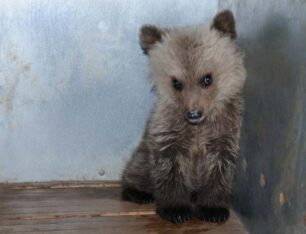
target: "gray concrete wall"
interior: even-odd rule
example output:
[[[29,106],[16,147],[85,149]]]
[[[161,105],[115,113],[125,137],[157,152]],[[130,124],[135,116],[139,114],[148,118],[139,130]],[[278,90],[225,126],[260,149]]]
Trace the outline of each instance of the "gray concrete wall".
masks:
[[[306,233],[306,0],[279,0],[275,1],[257,0],[220,0],[218,9],[231,8],[236,15],[239,38],[238,42],[245,52],[246,63],[248,74],[245,90],[246,107],[241,146],[241,161],[238,173],[234,197],[234,203],[252,233],[265,234],[301,234]]]
[[[9,182],[69,180],[118,179],[123,165],[140,139],[146,118],[150,110],[154,98],[147,76],[147,60],[138,46],[138,28],[145,23],[159,24],[169,26],[204,23],[209,22],[217,10],[217,0],[190,1],[178,0],[123,0],[0,0],[0,182]]]

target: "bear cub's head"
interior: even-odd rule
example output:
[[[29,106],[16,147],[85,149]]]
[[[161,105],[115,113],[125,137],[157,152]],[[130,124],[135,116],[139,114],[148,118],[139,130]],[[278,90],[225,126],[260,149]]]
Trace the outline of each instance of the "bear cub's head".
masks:
[[[150,77],[157,91],[158,97],[169,106],[169,104],[177,109],[178,114],[192,124],[198,124],[206,120],[204,119],[212,114],[222,110],[226,103],[231,101],[237,95],[239,95],[244,84],[246,74],[241,53],[237,47],[235,41],[236,37],[235,22],[233,15],[230,11],[226,10],[217,14],[214,18],[211,26],[190,26],[179,28],[162,28],[151,25],[144,25],[140,31],[140,44],[145,54],[149,55],[150,67]]]

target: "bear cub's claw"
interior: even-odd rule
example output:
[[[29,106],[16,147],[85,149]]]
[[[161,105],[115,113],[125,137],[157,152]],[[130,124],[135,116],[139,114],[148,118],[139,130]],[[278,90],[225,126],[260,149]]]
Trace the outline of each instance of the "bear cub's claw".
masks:
[[[148,193],[141,191],[138,190],[133,188],[124,188],[122,192],[122,199],[128,201],[129,201],[140,204],[144,204],[153,202],[154,200],[152,195]]]
[[[184,206],[180,207],[176,207],[158,208],[156,211],[160,216],[162,218],[176,224],[182,223],[192,218],[192,211],[189,207],[185,207]]]
[[[200,207],[197,211],[197,218],[203,221],[217,223],[222,223],[226,221],[229,217],[229,210],[225,208],[219,207]]]

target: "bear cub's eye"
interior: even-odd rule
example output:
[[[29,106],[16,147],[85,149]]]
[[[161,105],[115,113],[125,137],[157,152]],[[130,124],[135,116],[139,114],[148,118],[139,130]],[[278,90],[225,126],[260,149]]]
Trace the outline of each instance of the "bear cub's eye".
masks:
[[[181,91],[183,87],[183,86],[182,82],[181,82],[174,77],[172,79],[172,84],[174,88],[175,89],[179,91]]]
[[[203,76],[201,80],[201,84],[203,87],[207,87],[211,85],[213,81],[212,75],[211,74],[207,74]]]

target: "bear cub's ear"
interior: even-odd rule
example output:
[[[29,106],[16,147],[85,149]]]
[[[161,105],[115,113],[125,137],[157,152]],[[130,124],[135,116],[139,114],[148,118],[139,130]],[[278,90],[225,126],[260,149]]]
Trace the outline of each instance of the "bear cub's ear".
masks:
[[[233,15],[231,11],[229,10],[225,10],[220,12],[214,17],[211,27],[217,30],[223,34],[230,37],[232,39],[236,39],[237,36],[235,26],[235,20]]]
[[[161,29],[153,25],[145,25],[141,27],[139,36],[140,38],[140,45],[144,53],[144,54],[148,54],[149,50],[153,47],[155,43],[160,42],[162,41],[162,37],[164,33],[163,29]]]

